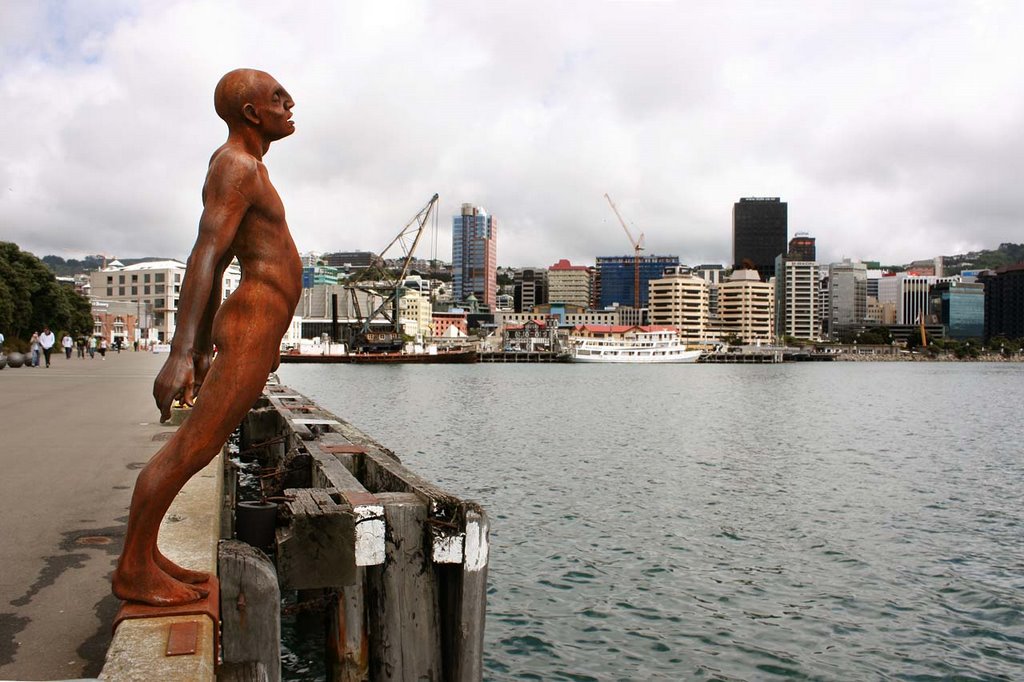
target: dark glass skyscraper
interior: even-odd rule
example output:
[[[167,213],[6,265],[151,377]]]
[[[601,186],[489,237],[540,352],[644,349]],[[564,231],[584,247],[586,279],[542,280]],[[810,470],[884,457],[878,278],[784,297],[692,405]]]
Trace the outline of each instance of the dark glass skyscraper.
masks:
[[[633,307],[634,303],[634,256],[596,257],[596,266],[600,279],[600,292],[599,307],[604,308],[616,304]],[[648,282],[652,279],[661,279],[666,267],[679,265],[679,256],[657,256],[653,255],[640,257],[640,306],[646,308],[648,297]]]
[[[775,197],[773,198],[742,198],[734,204],[733,219],[734,268],[740,269],[751,264],[757,270],[762,281],[766,281],[775,274],[775,257],[787,254],[788,226],[788,204]]]

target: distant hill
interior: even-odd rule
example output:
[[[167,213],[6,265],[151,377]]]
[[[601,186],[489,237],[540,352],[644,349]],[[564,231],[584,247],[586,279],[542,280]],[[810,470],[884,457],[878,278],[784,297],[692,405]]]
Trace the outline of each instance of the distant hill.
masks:
[[[47,255],[40,259],[56,276],[70,277],[75,275],[100,269],[104,263],[104,257],[100,255],[85,256],[81,259],[66,259],[53,255]],[[122,258],[116,259],[125,265],[131,265],[143,262],[166,260],[166,258],[148,257],[140,258]]]
[[[1003,243],[995,250],[985,250],[963,254],[943,257],[944,268],[948,271],[995,269],[1007,265],[1024,262],[1024,244]]]

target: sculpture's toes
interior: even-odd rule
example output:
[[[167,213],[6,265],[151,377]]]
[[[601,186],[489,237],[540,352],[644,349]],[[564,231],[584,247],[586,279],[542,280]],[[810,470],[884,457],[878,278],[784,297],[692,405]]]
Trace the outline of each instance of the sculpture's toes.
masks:
[[[149,570],[145,570],[132,575],[119,570],[115,573],[112,583],[113,594],[124,601],[141,603],[156,606],[171,606],[191,603],[200,600],[205,596],[204,592],[173,578],[154,566]]]

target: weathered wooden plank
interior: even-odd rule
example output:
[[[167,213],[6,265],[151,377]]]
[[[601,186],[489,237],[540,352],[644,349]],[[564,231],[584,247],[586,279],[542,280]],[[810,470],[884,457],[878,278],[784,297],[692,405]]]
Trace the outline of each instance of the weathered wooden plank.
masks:
[[[352,584],[355,579],[355,516],[350,506],[336,503],[326,492],[313,489],[287,489],[284,494],[290,499],[285,504],[285,525],[276,529],[277,560],[280,583],[285,589],[310,589],[339,587]]]
[[[385,491],[414,493],[428,505],[429,527],[431,541],[432,561],[436,563],[462,563],[464,535],[461,516],[463,506],[461,501],[413,472],[399,462],[373,452],[367,452],[363,459],[364,483],[368,489],[376,493]]]
[[[261,443],[271,440],[283,432],[283,420],[277,408],[272,406],[250,410],[243,419],[241,423],[240,446],[243,451],[249,450]]]
[[[257,663],[262,665],[264,677],[237,677],[234,679],[264,679],[270,682],[277,682],[281,679],[280,660],[280,593],[277,576],[272,562],[263,552],[243,542],[232,540],[223,540],[218,547],[218,573],[220,580],[222,643],[223,658],[226,663],[249,664]]]
[[[377,498],[366,490],[363,486],[335,456],[323,452],[317,441],[305,444],[313,461],[311,481],[313,486],[335,489],[344,502],[351,506],[355,517],[355,540],[356,566],[378,565],[384,561],[385,553],[384,533],[385,529],[383,507]]]
[[[370,663],[370,678],[374,680],[441,680],[441,648],[436,586],[424,540],[427,512],[425,503],[416,495],[405,493],[384,493],[379,495],[384,504],[387,529],[387,560],[382,566],[366,568],[367,608],[370,649],[373,653]]]

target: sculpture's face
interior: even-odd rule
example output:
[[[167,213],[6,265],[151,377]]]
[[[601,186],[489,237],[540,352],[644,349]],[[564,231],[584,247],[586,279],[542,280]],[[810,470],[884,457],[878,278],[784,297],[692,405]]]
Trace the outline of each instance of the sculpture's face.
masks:
[[[277,81],[267,74],[263,74],[259,82],[257,101],[252,103],[257,109],[260,120],[260,126],[266,136],[271,140],[277,140],[292,134],[295,129],[291,111],[294,103],[290,95]]]

